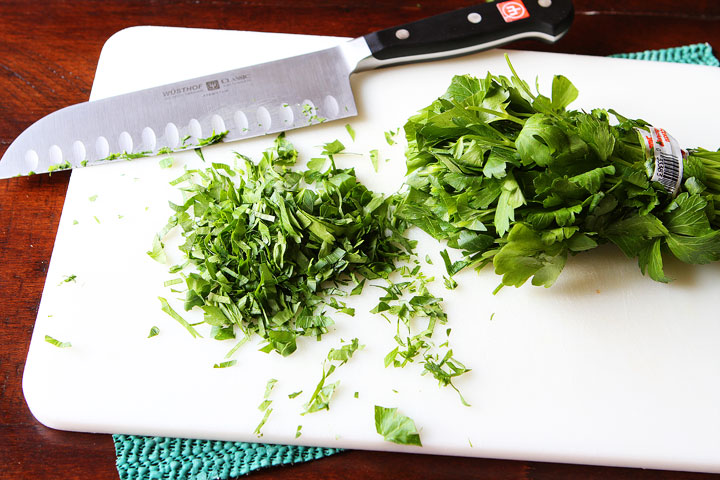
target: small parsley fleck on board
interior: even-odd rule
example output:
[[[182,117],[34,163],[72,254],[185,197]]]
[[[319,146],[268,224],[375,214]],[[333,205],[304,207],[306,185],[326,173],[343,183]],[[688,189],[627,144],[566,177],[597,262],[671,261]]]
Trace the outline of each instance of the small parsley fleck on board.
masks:
[[[384,132],[385,139],[387,143],[391,146],[396,144],[395,137],[399,132],[399,128],[394,131],[391,130]]]
[[[48,335],[45,335],[44,340],[45,338],[45,341],[59,348],[68,348],[72,346],[71,342],[66,342],[60,341]]]
[[[356,133],[352,126],[349,123],[345,125],[345,128],[351,138],[352,141],[355,141],[356,135]]]
[[[269,417],[273,410],[272,408],[268,408],[263,412],[265,412],[260,422],[255,429],[253,433],[254,434],[259,438],[263,436],[263,434],[261,430],[266,423]]]
[[[375,172],[378,172],[379,166],[379,153],[377,149],[372,149],[374,150],[370,150],[370,157],[373,168]]]
[[[234,366],[237,362],[236,360],[229,360],[231,361],[226,361],[218,363],[213,365],[213,368],[226,368]]]
[[[61,284],[72,282],[76,282],[77,278],[77,275],[73,274],[72,275],[64,276],[63,279],[58,285],[63,285]]]
[[[97,194],[90,196],[89,199],[90,202],[95,202],[98,196]]]
[[[148,337],[149,338],[156,336],[160,333],[160,329],[156,326],[153,326],[150,330]]]

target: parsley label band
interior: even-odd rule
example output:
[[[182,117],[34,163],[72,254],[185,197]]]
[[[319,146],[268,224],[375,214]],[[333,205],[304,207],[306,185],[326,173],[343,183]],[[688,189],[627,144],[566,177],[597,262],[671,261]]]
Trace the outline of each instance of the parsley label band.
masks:
[[[650,127],[646,130],[638,129],[646,150],[651,156],[654,162],[654,170],[650,181],[661,183],[673,197],[679,192],[683,174],[683,162],[686,152],[680,148],[679,143],[662,128]]]

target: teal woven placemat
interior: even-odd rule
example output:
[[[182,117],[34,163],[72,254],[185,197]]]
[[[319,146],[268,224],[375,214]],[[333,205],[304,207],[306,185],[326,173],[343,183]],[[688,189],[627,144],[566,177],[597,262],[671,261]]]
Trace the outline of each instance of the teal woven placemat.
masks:
[[[117,458],[116,465],[121,480],[149,480],[153,479],[174,480],[209,480],[234,478],[264,467],[292,464],[317,459],[340,452],[340,449],[238,442],[225,442],[219,441],[121,435],[113,435]],[[673,48],[612,55],[612,57],[716,66],[720,66],[720,61],[715,57],[709,44],[705,43]]]

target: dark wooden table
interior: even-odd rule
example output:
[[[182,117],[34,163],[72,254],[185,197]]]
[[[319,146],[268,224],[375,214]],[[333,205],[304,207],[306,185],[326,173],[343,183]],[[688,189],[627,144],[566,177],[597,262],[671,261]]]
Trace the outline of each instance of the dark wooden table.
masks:
[[[473,4],[472,0],[450,0],[420,3],[416,0],[363,0],[211,0],[0,0],[0,155],[29,124],[56,109],[88,99],[100,50],[108,36],[123,28],[138,25],[160,25],[343,36],[359,36],[378,29]],[[0,181],[0,479],[64,478],[69,479],[117,479],[111,436],[52,431],[38,423],[27,409],[21,389],[23,367],[48,266],[70,173],[64,172]],[[669,0],[575,0],[576,19],[568,35],[552,46],[530,41],[516,43],[513,48],[599,55],[708,42],[720,49],[720,3],[716,0],[685,2]],[[711,475],[574,465],[354,451],[297,466],[273,468],[252,474],[253,478],[422,479],[571,479],[689,479],[716,478]]]

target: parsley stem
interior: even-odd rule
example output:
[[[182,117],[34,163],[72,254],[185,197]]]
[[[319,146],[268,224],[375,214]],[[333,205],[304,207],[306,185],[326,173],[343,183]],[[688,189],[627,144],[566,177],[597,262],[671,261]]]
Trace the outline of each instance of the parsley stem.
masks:
[[[516,117],[503,112],[498,111],[482,107],[476,106],[470,106],[465,107],[469,110],[477,111],[490,114],[509,121],[513,122],[522,126],[525,126],[525,121]]]

